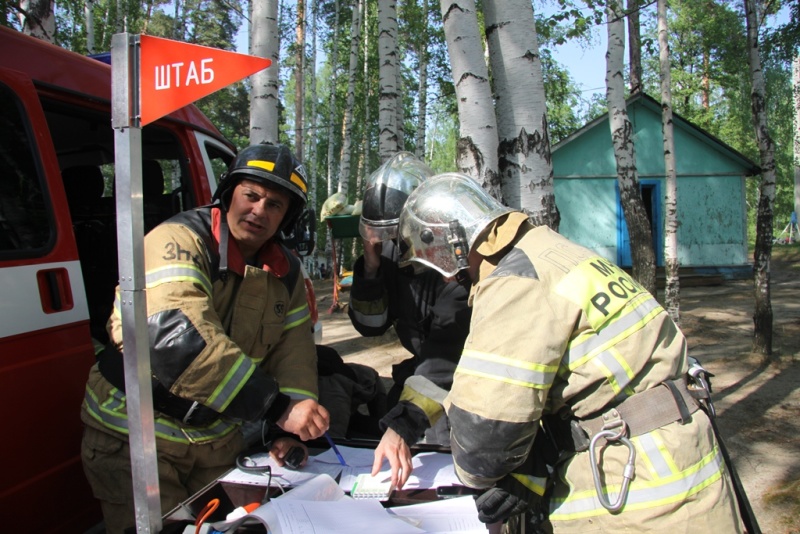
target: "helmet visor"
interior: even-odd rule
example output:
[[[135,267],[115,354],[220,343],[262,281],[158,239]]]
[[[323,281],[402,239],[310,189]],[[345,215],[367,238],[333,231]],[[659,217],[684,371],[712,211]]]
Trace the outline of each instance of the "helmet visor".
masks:
[[[362,216],[359,222],[359,233],[364,241],[374,244],[395,239],[398,234],[397,220],[391,221],[367,221]]]

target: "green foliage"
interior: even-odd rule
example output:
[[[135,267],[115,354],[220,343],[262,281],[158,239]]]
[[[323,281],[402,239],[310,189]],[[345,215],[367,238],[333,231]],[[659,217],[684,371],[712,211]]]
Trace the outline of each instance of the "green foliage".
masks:
[[[720,0],[670,0],[671,55],[674,110],[754,161],[759,161],[750,108],[750,85],[742,16],[737,3]],[[428,64],[428,93],[426,159],[436,172],[455,170],[455,146],[459,128],[455,95],[438,0],[428,0],[428,12],[423,12],[421,1],[398,0],[398,47],[405,125],[405,149],[413,151],[420,110],[417,106],[420,61],[424,54]],[[245,22],[247,3],[242,0],[186,0],[176,15],[173,0],[150,0],[136,3],[119,0],[98,0],[93,15],[97,51],[109,50],[111,35],[118,31],[151,34],[233,51],[236,34]],[[341,136],[348,79],[351,19],[355,3],[339,0],[339,18],[334,17],[334,0],[318,0],[318,64],[312,73],[317,83],[317,116],[311,118],[310,79],[306,79],[305,137],[315,136],[317,151],[304,157],[317,188],[317,211],[327,195],[327,156],[329,143],[333,143],[334,177],[338,171],[343,141]],[[536,26],[545,81],[551,145],[570,134],[587,120],[606,112],[605,94],[595,94],[585,103],[566,69],[552,58],[551,47],[575,39],[590,46],[592,33],[604,24],[604,1],[589,0],[547,0],[558,7],[549,18],[537,13]],[[777,189],[775,209],[776,232],[782,228],[791,210],[792,174],[791,82],[788,63],[800,44],[800,4],[783,1],[769,3],[771,10],[788,4],[791,15],[787,24],[764,33],[763,59],[768,99],[768,118],[775,148]],[[380,164],[378,149],[379,70],[377,17],[379,0],[366,0],[368,8],[358,52],[359,63],[364,59],[363,32],[368,32],[367,70],[360,64],[356,72],[351,167],[348,177],[351,201],[356,199],[356,182],[362,165],[368,174]],[[295,141],[295,2],[282,2],[279,23],[281,31],[279,121],[279,140],[293,146]],[[197,103],[224,135],[240,147],[249,144],[249,84],[245,81],[220,90]],[[56,3],[57,44],[83,54],[87,51],[83,0],[64,0]],[[660,91],[654,11],[650,2],[641,8],[645,91],[656,97]],[[0,24],[17,27],[15,0],[1,0],[5,17]],[[757,206],[758,177],[747,179],[749,206]],[[339,47],[336,65],[332,64],[334,46]],[[333,26],[339,24],[338,40],[334,41]],[[125,21],[125,27],[117,29],[117,19]],[[360,161],[366,146],[366,162]],[[307,56],[311,39],[306,37]]]
[[[751,86],[743,14],[734,10],[730,3],[717,0],[672,0],[669,11],[670,49],[673,107],[676,113],[702,128],[760,165],[760,155],[756,143],[751,106]],[[771,56],[762,53],[762,66],[766,82],[767,118],[775,152],[776,174],[775,229],[777,233],[788,221],[793,199],[791,72],[783,57],[776,53]],[[643,51],[645,74],[645,90],[652,95],[660,95],[658,56],[657,46]],[[760,179],[757,175],[746,180],[748,212],[748,238],[754,242]],[[652,40],[656,35],[652,19],[645,27]]]
[[[542,64],[546,97],[548,123],[551,146],[572,133],[581,126],[581,119],[578,114],[580,107],[580,92],[571,79],[568,72],[554,60],[548,50],[542,49],[540,53]]]

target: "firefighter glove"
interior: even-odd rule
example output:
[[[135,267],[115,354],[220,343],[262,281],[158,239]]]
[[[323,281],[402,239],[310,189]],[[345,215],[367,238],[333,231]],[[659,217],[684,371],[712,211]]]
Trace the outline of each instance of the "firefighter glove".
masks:
[[[542,498],[526,487],[512,475],[507,475],[498,481],[495,486],[491,488],[476,498],[476,504],[479,514],[479,521],[488,524],[500,521],[505,523],[510,517],[535,508]]]

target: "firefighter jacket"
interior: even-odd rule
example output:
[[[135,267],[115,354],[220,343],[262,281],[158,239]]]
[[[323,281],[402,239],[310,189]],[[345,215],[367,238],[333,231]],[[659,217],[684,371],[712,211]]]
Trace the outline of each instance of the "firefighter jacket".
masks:
[[[246,265],[233,239],[228,240],[227,271],[220,271],[220,219],[225,215],[215,205],[181,213],[155,228],[145,238],[146,298],[157,437],[176,442],[211,442],[239,428],[242,421],[275,420],[284,412],[291,398],[318,398],[316,356],[304,283],[298,260],[278,242],[270,239],[259,252],[255,265]],[[122,331],[119,290],[108,328],[113,345],[90,371],[82,413],[83,421],[104,431],[129,432],[123,381],[113,377],[122,357]]]
[[[380,336],[393,326],[401,343],[412,355],[412,373],[425,377],[439,387],[448,391],[452,383],[453,374],[468,332],[471,311],[468,305],[468,290],[454,282],[446,283],[440,274],[432,269],[414,273],[412,268],[400,268],[397,263],[398,250],[393,241],[383,243],[379,270],[375,279],[364,278],[364,260],[361,256],[355,264],[348,313],[355,329],[363,336]],[[444,413],[440,405],[426,402],[425,409],[413,402],[393,409],[381,423],[383,428],[391,427],[409,443],[415,443],[422,433]],[[399,388],[407,376],[393,376]],[[401,405],[408,401],[404,390]]]
[[[469,486],[485,488],[518,469],[528,456],[541,418],[550,414],[567,414],[578,420],[601,415],[627,398],[687,373],[687,351],[685,338],[658,302],[625,272],[588,249],[578,246],[546,227],[533,227],[522,213],[512,213],[497,219],[475,244],[483,259],[469,297],[473,310],[470,332],[445,405],[451,423],[453,456],[458,477]],[[600,439],[594,459],[588,452],[562,452],[555,467],[549,517],[555,532],[634,532],[696,529],[700,532],[738,532],[742,530],[730,479],[707,415],[697,410],[684,422],[676,421],[629,439],[635,451],[635,473],[619,512],[611,513],[598,500],[591,463],[597,461],[599,486],[606,499],[613,503],[620,493],[624,470],[632,452],[621,443]]]

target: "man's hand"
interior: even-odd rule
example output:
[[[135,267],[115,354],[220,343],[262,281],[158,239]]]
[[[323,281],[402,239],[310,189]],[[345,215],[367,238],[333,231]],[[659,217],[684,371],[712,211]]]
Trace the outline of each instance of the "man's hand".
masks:
[[[285,465],[285,458],[292,447],[300,447],[304,452],[304,457],[300,465],[305,465],[308,458],[308,450],[306,446],[300,442],[290,437],[286,436],[275,439],[269,452],[272,457],[281,467]]]
[[[498,481],[496,486],[491,488],[476,498],[476,504],[479,514],[479,520],[484,523],[506,522],[510,517],[533,509],[542,498],[527,488],[513,476],[507,475]]]
[[[313,399],[304,399],[300,400],[292,400],[286,410],[278,420],[276,424],[282,429],[298,436],[301,440],[306,441],[320,437],[329,428],[330,418],[328,411]]]
[[[376,277],[380,266],[380,257],[382,250],[382,242],[377,242],[375,243],[362,239],[364,254],[363,252],[364,260],[364,277],[367,279],[372,279]]]
[[[374,461],[372,471],[372,476],[375,476],[379,473],[384,457],[388,459],[391,467],[391,478],[392,486],[396,489],[400,489],[407,481],[412,471],[412,458],[410,448],[402,438],[391,428],[388,427],[374,453]]]

